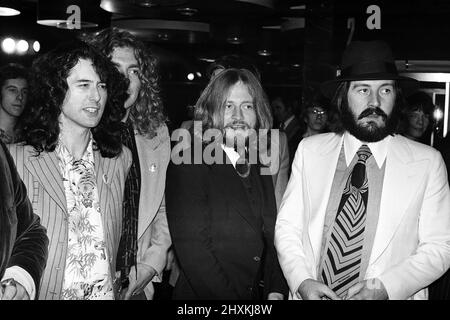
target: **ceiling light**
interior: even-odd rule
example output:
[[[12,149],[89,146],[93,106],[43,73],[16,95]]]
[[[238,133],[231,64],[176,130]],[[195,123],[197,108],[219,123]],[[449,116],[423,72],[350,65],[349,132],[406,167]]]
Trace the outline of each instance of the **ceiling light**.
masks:
[[[10,0],[0,0],[0,16],[12,16],[19,15],[21,12],[19,7],[14,1]]]
[[[177,8],[176,11],[180,13],[182,15],[188,16],[190,17],[198,13],[199,10],[194,8],[187,7],[183,7],[181,8]]]
[[[16,43],[13,38],[5,38],[2,42],[1,46],[2,48],[5,53],[10,54],[14,52],[15,51]]]
[[[239,44],[243,43],[243,39],[237,36],[231,36],[227,38],[227,42],[233,44]]]
[[[29,45],[27,41],[25,40],[20,40],[17,42],[16,49],[18,53],[24,53],[28,51],[29,47]]]
[[[193,73],[189,73],[187,76],[187,79],[191,81],[194,80],[194,76],[195,77]]]
[[[263,50],[258,50],[258,55],[263,56],[270,56],[272,54],[271,51],[270,51],[266,49],[261,49]]]
[[[157,1],[153,0],[135,0],[135,4],[139,6],[146,7],[154,7],[159,5],[159,3]]]
[[[99,7],[100,0],[60,0],[56,1],[50,0],[38,0],[37,5],[37,23],[42,25],[56,27],[62,29],[80,29],[97,27],[102,23],[108,20],[109,22],[109,13],[108,13]]]
[[[34,41],[33,45],[33,49],[35,52],[39,52],[40,50],[40,45],[39,41]]]

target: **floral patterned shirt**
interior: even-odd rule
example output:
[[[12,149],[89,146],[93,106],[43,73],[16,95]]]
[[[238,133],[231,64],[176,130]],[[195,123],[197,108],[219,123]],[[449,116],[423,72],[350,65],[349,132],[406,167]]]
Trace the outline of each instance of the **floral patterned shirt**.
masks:
[[[0,140],[5,144],[9,144],[14,142],[14,141],[13,137],[12,137],[6,133],[3,129],[0,129]]]
[[[59,160],[59,164],[63,179],[69,217],[68,244],[62,298],[66,300],[114,300],[113,288],[110,273],[106,247],[106,240],[104,235],[99,202],[91,138],[81,159],[75,160],[60,139],[55,151]]]

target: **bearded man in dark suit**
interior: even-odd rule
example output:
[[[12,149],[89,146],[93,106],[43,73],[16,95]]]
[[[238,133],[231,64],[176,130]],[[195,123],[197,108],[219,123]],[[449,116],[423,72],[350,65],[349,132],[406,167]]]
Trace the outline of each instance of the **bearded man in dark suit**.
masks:
[[[272,122],[269,105],[259,81],[250,71],[243,69],[228,69],[215,76],[202,93],[197,103],[194,119],[194,130],[193,148],[186,150],[187,155],[195,154],[191,161],[176,164],[172,152],[172,162],[169,166],[166,191],[168,224],[180,268],[180,275],[174,289],[174,299],[243,299],[247,300],[282,299],[287,293],[287,286],[281,272],[273,243],[274,229],[277,211],[270,171],[252,158],[253,144],[249,141],[257,135],[255,130],[271,128]],[[198,142],[204,157],[196,157]],[[246,141],[245,146],[240,145],[234,146],[234,141]],[[206,132],[199,132],[196,128],[199,124]],[[208,159],[209,152],[213,148],[211,154],[213,159]],[[279,157],[273,149],[273,158]],[[233,141],[234,149],[227,141]],[[211,140],[211,134],[216,136]]]

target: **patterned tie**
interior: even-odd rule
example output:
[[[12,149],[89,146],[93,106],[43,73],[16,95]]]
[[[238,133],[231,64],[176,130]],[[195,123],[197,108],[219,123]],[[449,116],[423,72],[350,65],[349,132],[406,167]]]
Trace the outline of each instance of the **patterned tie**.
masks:
[[[366,173],[366,160],[372,155],[367,145],[362,145],[357,152],[358,160],[353,169],[353,170],[346,183],[335,220],[332,226],[331,236],[327,245],[326,252],[322,266],[321,275],[325,284],[335,291],[337,295],[343,297],[349,288],[358,282],[359,278],[362,252],[363,247],[368,195],[368,181]]]

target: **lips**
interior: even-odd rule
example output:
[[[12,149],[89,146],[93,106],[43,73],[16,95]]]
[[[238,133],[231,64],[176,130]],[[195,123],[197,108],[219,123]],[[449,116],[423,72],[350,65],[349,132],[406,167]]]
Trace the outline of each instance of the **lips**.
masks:
[[[99,108],[91,107],[87,107],[89,108],[84,108],[83,110],[89,113],[97,113],[99,110]]]

